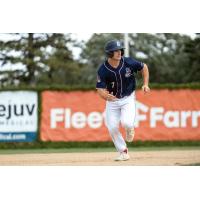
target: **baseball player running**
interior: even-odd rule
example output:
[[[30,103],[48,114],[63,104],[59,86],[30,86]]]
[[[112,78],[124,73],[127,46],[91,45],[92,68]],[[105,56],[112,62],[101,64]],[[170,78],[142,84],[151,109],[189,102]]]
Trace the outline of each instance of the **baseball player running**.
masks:
[[[136,83],[134,73],[137,73],[137,71],[141,71],[143,78],[143,83],[142,90],[146,93],[150,91],[150,89],[148,85],[149,81],[149,73],[147,65],[132,58],[128,57],[124,57],[124,46],[120,41],[116,40],[112,40],[107,42],[105,46],[105,51],[107,58],[100,66],[97,73],[97,80],[96,87],[97,91],[101,98],[106,99],[106,125],[113,142],[120,155],[114,161],[124,161],[129,160],[128,148],[124,139],[119,131],[119,122],[125,129],[127,142],[132,142],[135,134],[134,128],[135,112],[135,95]]]

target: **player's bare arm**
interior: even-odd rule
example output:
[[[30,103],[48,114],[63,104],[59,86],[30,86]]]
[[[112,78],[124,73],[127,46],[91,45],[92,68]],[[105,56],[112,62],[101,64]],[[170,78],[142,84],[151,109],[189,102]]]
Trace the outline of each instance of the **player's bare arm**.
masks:
[[[113,101],[117,100],[117,98],[111,94],[109,94],[109,93],[106,89],[98,88],[97,87],[97,91],[100,97],[104,99],[104,100]]]
[[[141,71],[143,78],[143,84],[142,89],[144,93],[146,93],[150,92],[150,89],[148,85],[149,85],[149,72],[148,67],[145,63],[144,66],[142,70]]]

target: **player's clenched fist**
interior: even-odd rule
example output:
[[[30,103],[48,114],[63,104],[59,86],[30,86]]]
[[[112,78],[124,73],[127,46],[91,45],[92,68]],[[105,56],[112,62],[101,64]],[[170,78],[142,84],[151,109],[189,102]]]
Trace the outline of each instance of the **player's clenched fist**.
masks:
[[[98,94],[105,100],[110,101],[114,101],[118,99],[113,95],[109,93],[106,89],[97,89]]]
[[[146,93],[150,92],[150,89],[148,85],[144,85],[142,86],[142,90],[145,94]]]
[[[105,100],[112,101],[116,101],[118,99],[116,97],[111,94],[107,94],[107,99]]]

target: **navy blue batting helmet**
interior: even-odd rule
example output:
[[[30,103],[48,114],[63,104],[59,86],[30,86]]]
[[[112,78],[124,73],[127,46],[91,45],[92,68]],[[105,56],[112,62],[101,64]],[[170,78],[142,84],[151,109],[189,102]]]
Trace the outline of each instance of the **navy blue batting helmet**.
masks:
[[[105,51],[107,55],[107,56],[111,57],[113,56],[113,52],[119,50],[123,51],[122,52],[122,57],[124,53],[124,49],[125,49],[121,41],[117,40],[110,40],[112,41],[108,41],[105,46]]]

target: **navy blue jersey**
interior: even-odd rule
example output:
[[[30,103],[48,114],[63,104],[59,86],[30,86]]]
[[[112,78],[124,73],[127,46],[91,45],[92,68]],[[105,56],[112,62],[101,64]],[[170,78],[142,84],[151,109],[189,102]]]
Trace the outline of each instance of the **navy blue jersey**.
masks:
[[[110,94],[114,95],[118,98],[123,98],[124,96],[128,96],[134,91],[136,87],[136,83],[134,73],[143,69],[144,64],[143,63],[128,57],[122,57],[122,58],[118,67],[114,68],[109,64],[107,60],[99,67],[97,75],[97,79],[96,88],[103,88],[108,90]]]

